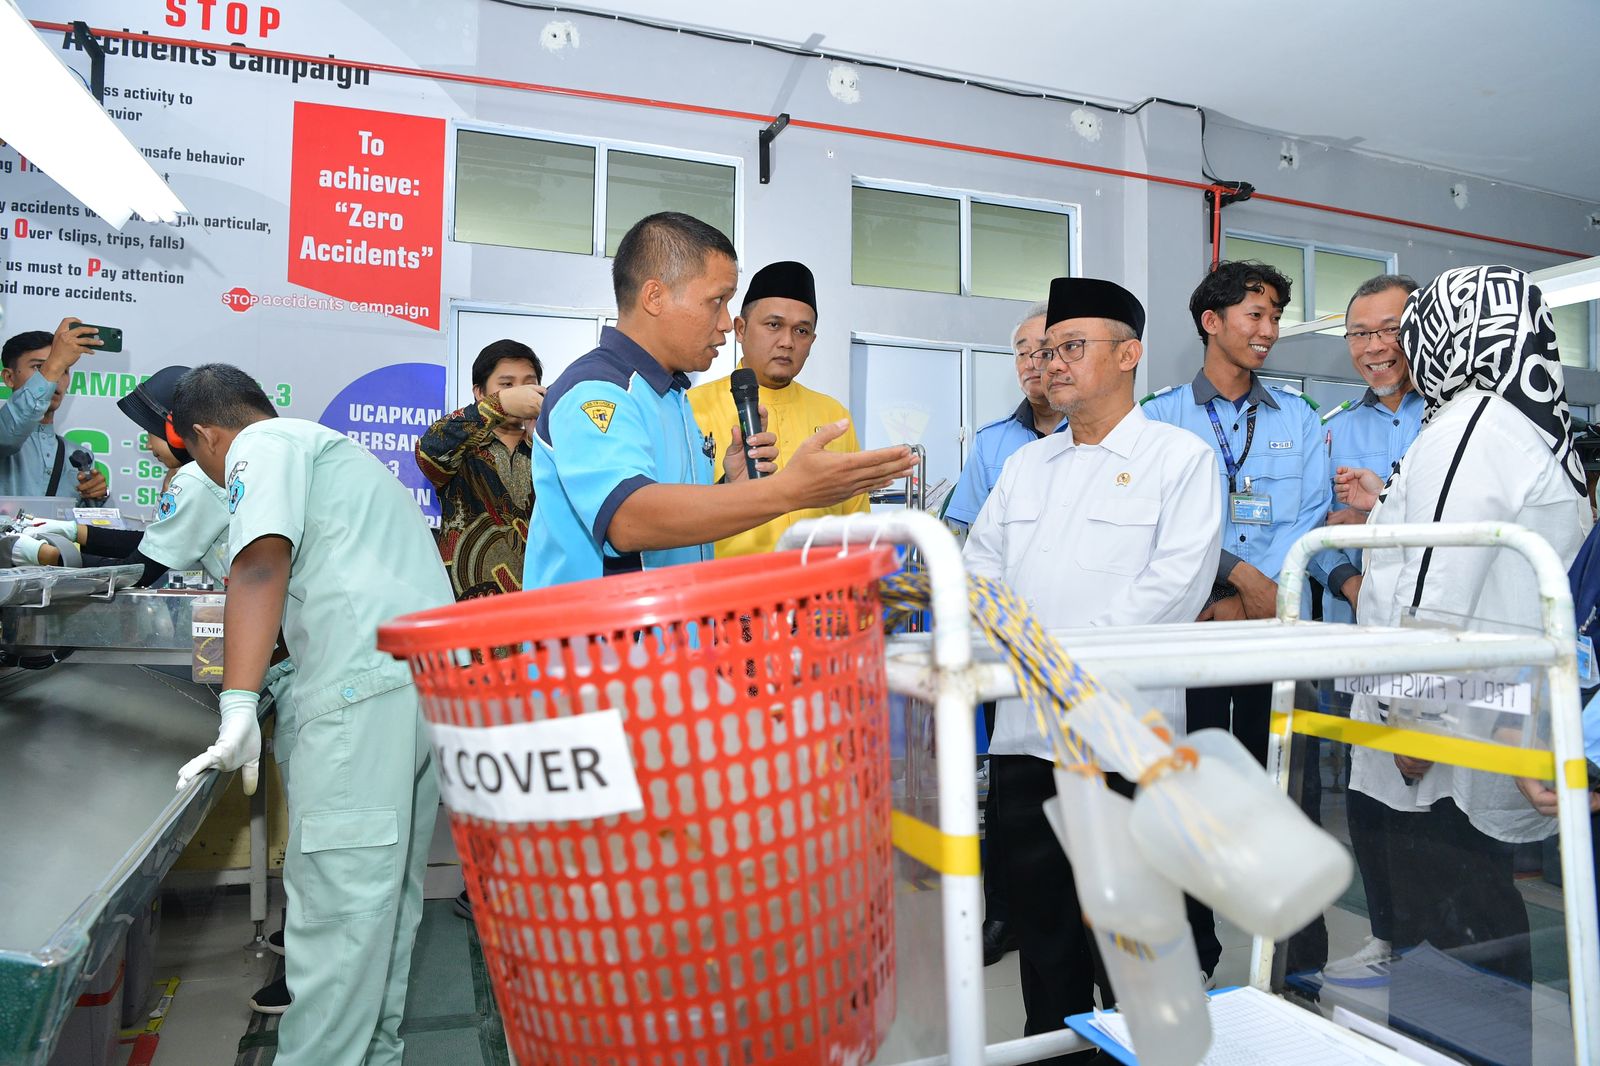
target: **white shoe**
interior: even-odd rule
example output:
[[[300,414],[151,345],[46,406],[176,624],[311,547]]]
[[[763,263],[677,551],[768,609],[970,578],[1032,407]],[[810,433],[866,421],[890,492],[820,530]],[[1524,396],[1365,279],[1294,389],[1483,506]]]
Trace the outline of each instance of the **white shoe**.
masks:
[[[1388,941],[1369,936],[1362,947],[1351,956],[1326,964],[1321,975],[1330,983],[1354,987],[1371,987],[1386,984],[1389,980],[1390,964],[1396,959],[1392,944]]]

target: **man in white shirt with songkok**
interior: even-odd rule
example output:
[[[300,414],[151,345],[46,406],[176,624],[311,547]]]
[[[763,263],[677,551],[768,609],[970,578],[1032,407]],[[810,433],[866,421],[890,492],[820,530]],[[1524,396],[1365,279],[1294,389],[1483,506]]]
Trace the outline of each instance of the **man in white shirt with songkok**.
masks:
[[[1010,458],[972,527],[963,555],[971,573],[1005,581],[1049,629],[1189,622],[1199,614],[1209,594],[1219,556],[1221,521],[1217,466],[1212,447],[1184,429],[1147,419],[1135,402],[1134,374],[1143,353],[1144,308],[1130,292],[1107,280],[1058,277],[1051,284],[1044,346],[1032,354],[1045,372],[1049,401],[1069,419],[1066,431],[1025,445]],[[1002,855],[1020,946],[1020,967],[1028,1036],[1062,1028],[1066,1015],[1094,1009],[1094,964],[1091,944],[1074,907],[1061,903],[1075,892],[1071,870],[1042,813],[1041,804],[1054,793],[1051,748],[1019,700],[1001,701],[990,749],[992,782],[1004,802],[991,814],[1007,840]],[[1182,734],[1184,692],[1175,690],[1142,694]]]

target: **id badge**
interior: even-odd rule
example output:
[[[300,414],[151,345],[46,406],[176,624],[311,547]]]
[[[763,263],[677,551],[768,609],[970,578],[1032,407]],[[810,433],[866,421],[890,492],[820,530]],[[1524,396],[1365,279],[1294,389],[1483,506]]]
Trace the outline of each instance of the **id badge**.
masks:
[[[1577,639],[1577,671],[1580,687],[1587,689],[1600,684],[1600,667],[1597,667],[1595,647],[1591,637],[1584,635]]]
[[[1235,524],[1259,525],[1263,526],[1272,524],[1271,497],[1247,493],[1231,493],[1229,499],[1231,521]]]

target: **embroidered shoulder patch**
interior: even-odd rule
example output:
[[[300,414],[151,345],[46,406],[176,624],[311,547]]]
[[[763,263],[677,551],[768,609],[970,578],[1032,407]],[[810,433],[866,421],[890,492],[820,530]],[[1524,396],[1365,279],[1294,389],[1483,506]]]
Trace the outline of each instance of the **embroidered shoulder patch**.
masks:
[[[616,406],[614,402],[602,400],[592,400],[583,403],[580,408],[589,418],[594,425],[603,433],[607,433]]]

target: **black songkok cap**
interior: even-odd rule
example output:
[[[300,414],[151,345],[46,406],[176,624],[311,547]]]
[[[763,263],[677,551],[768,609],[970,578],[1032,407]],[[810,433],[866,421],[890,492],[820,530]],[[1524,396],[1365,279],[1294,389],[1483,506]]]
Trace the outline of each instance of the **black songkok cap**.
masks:
[[[1065,320],[1080,318],[1097,318],[1114,320],[1128,325],[1137,337],[1142,338],[1146,317],[1142,304],[1132,293],[1111,281],[1092,278],[1061,277],[1052,280],[1049,293],[1046,327]]]
[[[756,301],[771,297],[791,299],[808,304],[816,315],[817,307],[814,277],[810,269],[803,264],[795,261],[782,261],[764,266],[752,276],[746,290],[741,307],[741,313]]]

